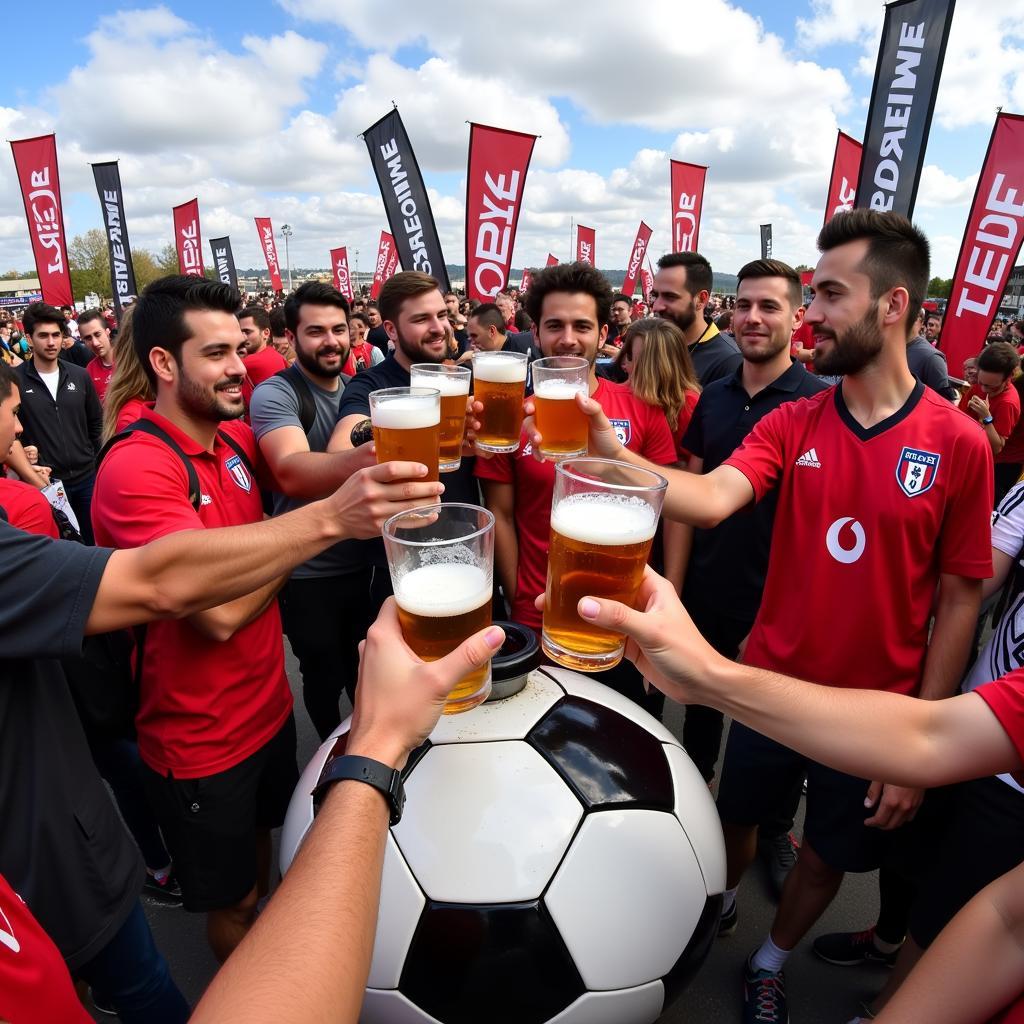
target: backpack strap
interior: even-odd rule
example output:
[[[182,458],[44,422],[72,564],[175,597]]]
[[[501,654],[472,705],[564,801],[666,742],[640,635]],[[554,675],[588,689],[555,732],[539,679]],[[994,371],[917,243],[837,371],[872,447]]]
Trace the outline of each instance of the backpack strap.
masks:
[[[217,430],[217,435],[241,460],[253,478],[255,478],[255,470],[249,457],[245,451],[237,441],[227,433],[221,430]]]
[[[275,376],[284,379],[291,387],[299,403],[299,419],[304,433],[308,436],[315,422],[316,416],[316,407],[315,400],[305,377],[294,362],[288,367],[277,372]]]

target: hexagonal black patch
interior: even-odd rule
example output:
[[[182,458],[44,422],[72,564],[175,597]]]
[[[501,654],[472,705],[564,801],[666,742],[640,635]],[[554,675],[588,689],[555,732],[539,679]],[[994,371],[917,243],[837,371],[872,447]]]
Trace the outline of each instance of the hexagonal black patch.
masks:
[[[660,741],[640,726],[605,706],[576,696],[567,696],[556,704],[534,727],[526,738],[554,767],[578,796],[588,810],[611,806],[619,808],[634,807],[673,811],[675,802],[671,771]]]
[[[398,990],[422,1009],[447,1024],[543,1024],[585,993],[583,982],[550,916],[538,901],[497,905],[459,905],[427,902],[408,952]]]
[[[674,965],[662,979],[665,988],[664,1013],[677,1000],[688,986],[706,958],[717,936],[723,898],[721,894],[708,897],[704,908],[686,948]]]

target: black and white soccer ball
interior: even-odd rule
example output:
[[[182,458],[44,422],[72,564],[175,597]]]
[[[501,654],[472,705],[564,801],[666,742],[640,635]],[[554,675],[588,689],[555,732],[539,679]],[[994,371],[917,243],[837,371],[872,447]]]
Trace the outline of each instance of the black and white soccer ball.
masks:
[[[651,1024],[679,996],[705,958],[716,934],[725,881],[725,850],[718,815],[705,782],[672,734],[638,706],[594,680],[559,668],[544,667],[531,673],[525,689],[511,697],[441,720],[427,743],[411,757],[404,776],[407,799],[403,820],[388,835],[373,959],[360,1022],[371,1024]],[[281,841],[281,868],[286,872],[314,817],[311,793],[329,756],[343,752],[348,720],[322,745],[305,769],[288,810]]]

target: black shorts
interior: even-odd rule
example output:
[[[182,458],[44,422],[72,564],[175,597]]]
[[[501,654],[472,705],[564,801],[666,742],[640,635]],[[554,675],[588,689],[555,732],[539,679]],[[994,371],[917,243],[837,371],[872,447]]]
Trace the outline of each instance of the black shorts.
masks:
[[[863,806],[870,782],[826,767],[734,721],[729,734],[723,764],[717,804],[721,821],[726,825],[754,826],[774,817],[779,807],[791,805],[793,789],[806,775],[808,785],[804,831],[804,837],[825,863],[836,870],[862,872],[880,867],[897,831],[885,831],[862,824],[875,812]]]
[[[182,779],[161,775],[143,764],[143,777],[146,793],[162,831],[182,889],[185,909],[196,912],[224,909],[239,903],[254,888],[257,878],[256,831],[281,826],[297,781],[295,721],[292,714],[272,739],[240,763],[220,773],[200,778]]]

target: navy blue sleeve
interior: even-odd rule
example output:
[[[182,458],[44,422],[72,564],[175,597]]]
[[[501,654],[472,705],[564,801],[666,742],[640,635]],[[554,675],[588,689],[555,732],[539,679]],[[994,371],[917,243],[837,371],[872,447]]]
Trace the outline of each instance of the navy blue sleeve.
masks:
[[[703,392],[692,412],[690,421],[681,441],[681,447],[695,456],[704,459],[705,455],[705,448],[703,424],[704,411],[708,406]]]
[[[369,403],[369,393],[375,388],[367,379],[366,373],[356,375],[345,387],[339,407],[338,417],[339,421],[345,417],[357,414],[368,418],[370,414]]]

